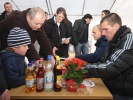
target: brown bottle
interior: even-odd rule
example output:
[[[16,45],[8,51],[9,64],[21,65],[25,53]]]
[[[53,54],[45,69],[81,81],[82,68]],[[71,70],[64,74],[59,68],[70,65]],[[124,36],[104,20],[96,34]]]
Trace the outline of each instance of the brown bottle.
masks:
[[[62,82],[61,84],[62,76],[62,69],[60,65],[60,57],[58,56],[56,56],[56,62],[54,68],[54,91],[57,92],[61,91],[62,89]]]
[[[44,72],[45,72],[43,67],[43,63],[42,62],[44,61],[40,60],[39,61],[39,67],[36,77],[36,90],[37,92],[41,92],[44,91]]]

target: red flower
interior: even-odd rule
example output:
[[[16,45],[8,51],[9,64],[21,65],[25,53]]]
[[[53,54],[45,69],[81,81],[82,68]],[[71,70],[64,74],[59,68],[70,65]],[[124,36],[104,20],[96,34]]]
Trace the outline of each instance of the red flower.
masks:
[[[72,79],[71,79],[67,81],[69,83],[76,82]]]
[[[69,60],[65,61],[65,64],[66,70],[63,76],[66,80],[68,80],[73,79],[79,86],[80,84],[81,83],[82,83],[84,76],[84,75],[87,71],[82,69],[82,67],[85,67],[86,66],[86,62],[83,61],[78,58],[76,58]]]

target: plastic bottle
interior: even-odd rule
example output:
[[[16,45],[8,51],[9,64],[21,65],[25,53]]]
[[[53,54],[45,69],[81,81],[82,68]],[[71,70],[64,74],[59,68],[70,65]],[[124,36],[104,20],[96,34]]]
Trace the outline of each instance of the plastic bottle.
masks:
[[[41,92],[44,91],[44,71],[45,73],[43,66],[42,60],[39,60],[39,67],[36,78],[36,90],[37,92]]]
[[[54,91],[58,92],[62,90],[62,82],[61,84],[62,76],[62,69],[60,65],[60,57],[58,56],[56,56],[56,62],[54,68]]]
[[[34,84],[36,84],[36,75],[37,73],[35,64],[33,63],[35,63],[33,60],[29,62],[32,63],[33,70],[34,80]]]
[[[44,81],[44,85],[45,83],[44,87],[45,85],[45,91],[48,92],[53,90],[53,82],[54,80],[53,69],[51,61],[52,57],[51,55],[48,55],[47,60],[48,60],[45,70],[45,74],[44,78],[45,76]]]
[[[25,84],[25,88],[26,92],[28,92],[29,93],[34,91],[34,79],[33,72],[32,63],[30,63],[29,62],[28,67],[26,71],[26,76],[25,80],[26,80]]]

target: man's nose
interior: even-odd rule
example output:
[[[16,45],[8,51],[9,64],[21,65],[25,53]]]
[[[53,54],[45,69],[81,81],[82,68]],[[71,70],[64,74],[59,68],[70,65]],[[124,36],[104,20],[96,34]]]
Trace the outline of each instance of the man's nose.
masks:
[[[37,25],[38,28],[41,28],[42,25]]]
[[[101,33],[103,35],[107,34],[106,33],[106,31],[102,30]]]

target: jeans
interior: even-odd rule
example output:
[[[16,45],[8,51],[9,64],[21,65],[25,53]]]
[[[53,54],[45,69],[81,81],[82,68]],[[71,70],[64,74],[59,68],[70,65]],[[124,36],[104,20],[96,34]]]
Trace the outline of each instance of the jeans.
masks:
[[[79,44],[75,46],[76,54],[76,56],[83,54],[88,54],[88,42],[84,43],[80,44],[79,42]]]
[[[133,97],[124,96],[115,94],[113,94],[113,100],[133,100]]]

